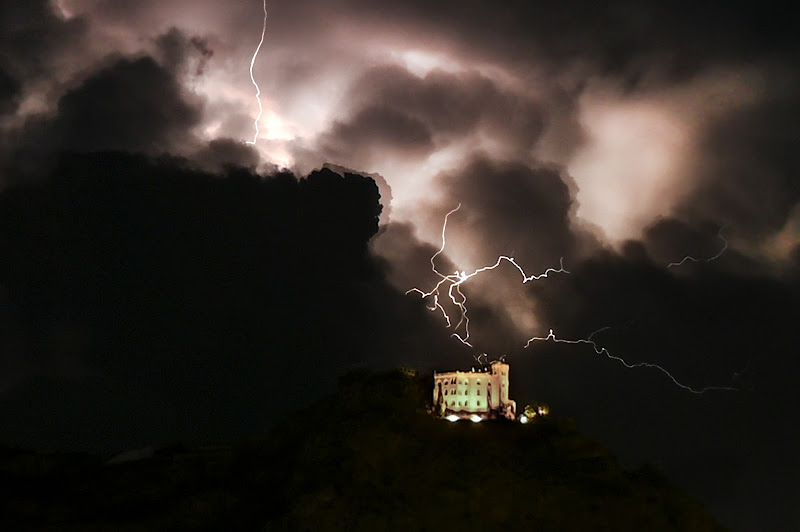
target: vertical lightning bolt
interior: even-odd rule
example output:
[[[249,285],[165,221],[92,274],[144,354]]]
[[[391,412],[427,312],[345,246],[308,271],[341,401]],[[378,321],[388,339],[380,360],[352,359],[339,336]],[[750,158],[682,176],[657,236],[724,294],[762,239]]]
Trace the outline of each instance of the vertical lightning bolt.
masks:
[[[263,0],[263,21],[261,37],[257,47],[251,59],[249,72],[251,81],[256,89],[255,97],[258,104],[259,111],[257,116],[254,120],[254,125],[255,131],[252,141],[246,141],[247,144],[255,145],[259,134],[259,123],[264,110],[260,98],[260,88],[254,78],[253,71],[254,65],[261,47],[264,41],[267,21],[267,15],[266,0]]]
[[[715,255],[709,258],[696,258],[688,255],[684,257],[681,261],[669,263],[666,268],[677,267],[682,265],[686,262],[689,261],[697,263],[702,262],[710,262],[718,258],[727,250],[728,246],[728,242],[726,238],[721,234],[725,226],[722,226],[718,232],[717,237],[722,240],[724,244],[721,250]]]
[[[461,286],[473,277],[479,274],[496,268],[503,262],[508,262],[516,268],[522,277],[522,284],[547,277],[552,273],[570,273],[563,267],[563,258],[561,259],[559,268],[548,268],[543,273],[536,275],[528,275],[513,257],[500,255],[494,264],[479,268],[469,274],[464,271],[457,271],[449,275],[443,274],[436,269],[435,260],[444,250],[446,246],[446,230],[449,217],[461,208],[461,203],[446,214],[442,229],[442,244],[438,251],[432,255],[430,261],[432,270],[441,280],[429,291],[424,291],[418,288],[412,288],[405,293],[418,293],[424,299],[433,298],[432,306],[428,307],[431,311],[439,310],[445,319],[448,327],[452,326],[452,322],[447,312],[440,302],[441,291],[445,285],[447,295],[452,302],[459,310],[459,320],[455,327],[452,336],[468,347],[474,347],[470,342],[469,321],[467,306],[467,296],[461,291]],[[458,332],[463,323],[463,334]]]
[[[547,337],[533,337],[528,340],[524,347],[527,348],[533,343],[539,341],[570,344],[587,344],[592,346],[597,355],[601,354],[612,360],[619,362],[628,369],[641,368],[651,368],[659,371],[668,377],[674,384],[683,389],[692,393],[700,395],[708,391],[738,391],[737,388],[726,386],[709,386],[701,388],[694,388],[680,382],[668,371],[663,367],[657,364],[645,362],[633,363],[629,363],[622,358],[611,354],[605,347],[601,347],[592,339],[595,334],[609,329],[609,327],[604,327],[589,335],[586,339],[569,340],[557,338],[551,328]]]

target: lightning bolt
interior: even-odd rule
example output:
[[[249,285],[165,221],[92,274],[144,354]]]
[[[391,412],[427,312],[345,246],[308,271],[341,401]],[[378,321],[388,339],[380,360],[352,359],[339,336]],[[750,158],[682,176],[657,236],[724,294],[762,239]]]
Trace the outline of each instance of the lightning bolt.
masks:
[[[259,111],[257,116],[254,120],[254,124],[255,132],[252,141],[246,141],[246,144],[255,145],[259,134],[259,123],[264,110],[260,98],[260,88],[254,78],[253,71],[255,62],[261,47],[264,41],[267,21],[267,13],[266,0],[263,0],[263,21],[261,37],[258,45],[251,59],[249,72],[251,81],[256,89],[255,97],[258,104]]]
[[[533,337],[528,340],[524,347],[527,348],[533,343],[539,341],[570,344],[587,344],[592,346],[596,354],[605,356],[610,359],[618,362],[628,369],[643,368],[648,368],[657,370],[664,374],[677,386],[689,392],[696,394],[701,395],[709,391],[739,391],[738,388],[727,386],[709,386],[701,388],[694,388],[680,382],[667,370],[663,367],[657,364],[647,362],[629,363],[622,358],[611,354],[605,347],[600,347],[592,338],[596,334],[609,329],[611,327],[604,327],[592,333],[585,339],[569,340],[558,338],[551,328],[547,337]]]
[[[718,232],[717,237],[722,240],[724,244],[721,250],[717,254],[712,257],[708,258],[696,258],[688,255],[684,257],[681,261],[669,263],[667,266],[667,268],[682,266],[685,262],[689,261],[697,263],[702,262],[710,262],[718,258],[727,250],[728,246],[728,242],[726,238],[721,234],[725,226],[722,226]]]
[[[442,244],[438,251],[431,256],[430,261],[432,271],[441,279],[430,291],[424,291],[418,288],[412,288],[405,293],[418,293],[424,299],[433,298],[433,304],[427,308],[432,311],[440,311],[446,321],[448,328],[452,326],[452,321],[446,310],[440,303],[441,292],[446,285],[447,296],[459,310],[459,320],[455,327],[452,336],[468,347],[474,347],[470,342],[469,320],[466,295],[461,291],[461,286],[476,275],[496,268],[503,262],[508,262],[516,268],[522,277],[522,284],[547,277],[552,273],[570,273],[563,267],[563,258],[561,259],[559,268],[549,268],[540,274],[528,275],[512,256],[500,255],[494,264],[479,268],[469,274],[464,271],[456,271],[452,274],[446,275],[436,269],[435,260],[437,256],[444,252],[446,245],[446,233],[447,223],[451,215],[460,209],[461,203],[446,214],[441,232]],[[463,323],[463,334],[458,332]]]
[[[552,273],[571,273],[564,268],[562,257],[559,269],[549,268],[539,275],[528,275],[513,257],[500,255],[495,263],[478,269],[469,274],[464,271],[459,271],[446,275],[437,270],[435,260],[446,249],[446,231],[449,217],[461,208],[461,203],[446,214],[442,228],[441,237],[442,242],[440,247],[430,258],[431,269],[440,279],[430,291],[424,291],[416,287],[409,290],[405,294],[416,293],[423,299],[432,299],[432,304],[427,309],[441,312],[449,329],[452,325],[452,320],[440,301],[444,288],[451,302],[459,309],[460,317],[451,335],[468,347],[475,348],[470,342],[469,321],[466,304],[467,299],[460,287],[475,275],[497,268],[502,262],[508,262],[518,270],[522,277],[522,284],[547,277]],[[593,332],[585,339],[570,340],[558,338],[551,328],[547,337],[531,337],[523,348],[528,348],[535,342],[554,342],[574,345],[585,344],[592,346],[596,354],[601,355],[618,362],[628,369],[643,368],[654,369],[664,374],[678,387],[691,393],[701,395],[709,391],[739,391],[739,389],[729,386],[708,386],[701,388],[694,388],[679,381],[666,369],[658,364],[647,362],[630,363],[621,357],[612,354],[604,347],[598,345],[593,339],[595,335],[611,327],[604,327]],[[700,259],[688,256],[678,263],[670,263],[668,267],[679,266],[688,260],[696,262],[709,262],[719,257],[728,248],[728,243],[722,234],[723,227],[719,229],[718,237],[724,241],[724,248],[712,258]],[[488,355],[483,353],[474,358],[480,365],[482,356],[488,361]],[[463,335],[458,332],[463,323]]]

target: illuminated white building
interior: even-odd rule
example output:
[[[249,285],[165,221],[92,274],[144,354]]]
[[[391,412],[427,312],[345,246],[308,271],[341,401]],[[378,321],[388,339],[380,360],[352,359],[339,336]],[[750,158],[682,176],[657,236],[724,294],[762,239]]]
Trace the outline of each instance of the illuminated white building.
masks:
[[[464,372],[460,371],[434,373],[433,403],[437,412],[451,420],[462,419],[470,419],[474,421],[503,417],[514,420],[516,416],[516,402],[509,399],[509,364],[494,360],[485,370]]]

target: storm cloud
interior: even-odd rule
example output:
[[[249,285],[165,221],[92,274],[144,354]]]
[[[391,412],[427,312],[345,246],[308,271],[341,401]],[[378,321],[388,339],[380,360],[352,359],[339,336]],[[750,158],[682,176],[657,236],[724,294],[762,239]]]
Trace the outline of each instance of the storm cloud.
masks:
[[[770,515],[775,529],[797,524],[784,506],[796,496],[781,470],[797,469],[784,405],[797,403],[792,317],[797,315],[800,250],[798,19],[790,8],[752,2],[721,7],[712,2],[525,2],[356,0],[269,2],[265,42],[254,59],[263,20],[259,1],[176,0],[169,1],[41,0],[0,3],[0,243],[4,250],[0,290],[2,398],[18,418],[3,425],[37,443],[68,434],[84,419],[83,444],[124,446],[132,440],[117,421],[135,409],[133,428],[158,438],[223,437],[226,418],[242,433],[262,420],[248,405],[269,403],[271,373],[302,359],[318,371],[286,388],[312,397],[339,371],[356,364],[408,364],[440,369],[469,365],[483,352],[512,361],[520,401],[544,398],[632,460],[657,461],[697,492],[730,527],[764,529],[757,515]],[[500,254],[515,258],[530,276],[561,265],[569,272],[522,284],[520,272],[507,262],[466,282],[474,350],[456,341],[439,312],[407,289],[438,283],[429,259],[443,247],[434,264],[439,272],[470,272],[494,263]],[[524,341],[533,336],[582,339],[606,326],[594,339],[628,361],[661,364],[694,389],[714,384],[740,391],[694,397],[657,370],[627,368],[587,347]],[[218,422],[193,434],[192,423],[210,411]],[[99,437],[90,419],[101,420],[119,432]],[[709,478],[722,471],[730,488],[722,494]],[[733,463],[697,474],[696,464],[725,462]],[[38,435],[35,419],[52,420],[50,432]],[[148,433],[148,412],[164,412]],[[253,138],[259,102],[263,108],[255,144]]]

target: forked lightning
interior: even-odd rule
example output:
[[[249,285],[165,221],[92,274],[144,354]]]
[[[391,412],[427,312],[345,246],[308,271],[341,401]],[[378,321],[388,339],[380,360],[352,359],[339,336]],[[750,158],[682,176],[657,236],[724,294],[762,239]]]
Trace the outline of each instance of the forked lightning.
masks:
[[[521,274],[523,283],[547,277],[552,273],[570,273],[563,267],[563,257],[558,268],[548,268],[543,273],[536,275],[528,275],[513,257],[500,255],[494,264],[482,267],[468,274],[464,271],[457,271],[449,275],[443,274],[436,269],[435,258],[443,252],[446,246],[446,230],[449,217],[461,208],[460,204],[446,214],[442,230],[442,244],[440,248],[430,259],[432,271],[440,277],[440,281],[428,292],[415,288],[408,290],[406,294],[414,292],[420,294],[423,299],[433,298],[433,304],[429,309],[433,311],[439,310],[443,315],[449,328],[452,324],[451,319],[439,300],[443,286],[447,284],[447,295],[460,312],[460,317],[452,335],[465,345],[473,347],[469,340],[470,336],[469,327],[469,319],[466,305],[467,299],[460,286],[476,275],[496,268],[504,261],[513,265]],[[463,336],[459,331],[463,323]]]
[[[409,289],[406,293],[418,293],[424,299],[433,299],[429,310],[441,312],[449,328],[453,325],[450,317],[440,300],[444,286],[450,300],[459,309],[460,317],[451,335],[467,346],[474,347],[470,342],[469,321],[466,303],[467,299],[460,287],[469,280],[479,274],[496,268],[504,261],[514,266],[522,276],[522,284],[547,277],[552,273],[570,273],[563,267],[563,257],[558,268],[549,268],[539,275],[527,275],[513,257],[500,255],[494,264],[477,269],[469,274],[464,271],[459,271],[446,275],[436,269],[435,259],[445,251],[447,224],[450,216],[461,208],[461,203],[446,214],[442,228],[441,239],[441,247],[430,258],[431,269],[441,279],[431,290],[425,291],[418,288]],[[665,375],[678,387],[695,394],[702,394],[708,391],[738,391],[737,388],[726,386],[711,386],[696,388],[681,383],[665,368],[657,364],[646,362],[630,363],[618,356],[613,355],[604,347],[599,346],[593,339],[594,335],[610,328],[604,327],[594,332],[585,339],[569,340],[557,338],[552,328],[546,337],[531,337],[523,347],[528,348],[535,342],[548,342],[571,344],[590,344],[597,354],[601,354],[620,363],[628,369],[641,368],[656,369]],[[709,262],[719,257],[727,249],[728,243],[719,230],[718,237],[724,241],[724,248],[712,258],[700,259],[688,256],[678,263],[670,263],[667,267],[680,266],[686,261],[701,262]],[[489,357],[483,352],[475,359],[480,365],[481,357]],[[463,336],[460,331],[463,324]]]

